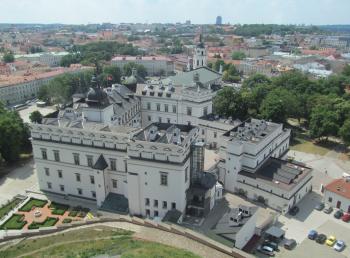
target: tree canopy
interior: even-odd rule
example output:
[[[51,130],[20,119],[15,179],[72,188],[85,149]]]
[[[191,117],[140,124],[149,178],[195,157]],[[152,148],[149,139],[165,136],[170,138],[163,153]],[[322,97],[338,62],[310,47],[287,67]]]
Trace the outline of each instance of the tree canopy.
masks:
[[[15,61],[15,59],[13,53],[10,51],[8,51],[4,53],[3,58],[3,62],[7,63],[11,63]]]
[[[42,121],[43,117],[41,113],[39,112],[41,111],[35,110],[37,111],[33,111],[30,115],[29,118],[32,123],[39,123],[39,125]]]

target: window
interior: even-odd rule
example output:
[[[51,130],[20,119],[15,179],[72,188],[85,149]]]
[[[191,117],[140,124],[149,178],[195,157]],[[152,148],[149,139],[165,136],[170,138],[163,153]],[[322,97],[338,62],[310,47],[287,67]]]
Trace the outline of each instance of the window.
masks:
[[[206,134],[205,133],[205,130],[203,128],[202,130],[202,135]]]
[[[124,162],[125,172],[127,172],[128,171],[127,166],[127,161],[125,159]]]
[[[82,195],[83,192],[81,188],[77,188],[77,191],[79,195]]]
[[[176,105],[173,105],[172,109],[174,114],[175,112],[176,114]]]
[[[146,209],[146,216],[150,216],[150,210],[148,209]]]
[[[91,191],[92,197],[95,198],[96,198],[96,192],[95,191]]]
[[[163,207],[162,205],[163,209],[167,209],[167,201],[163,201]]]
[[[57,163],[58,161],[59,163],[60,159],[59,151],[55,150],[53,151],[54,153],[54,159]]]
[[[112,171],[116,171],[116,160],[114,159],[110,159],[110,168]]]
[[[162,121],[162,118],[160,116],[158,119],[159,123],[163,122]]]
[[[160,176],[160,184],[166,186],[168,185],[168,174],[166,173],[161,173]]]
[[[113,188],[117,188],[117,180],[112,179],[112,186]]]
[[[46,176],[50,176],[50,173],[49,168],[44,168],[45,172],[45,174]]]
[[[217,138],[217,132],[214,132],[214,138]]]
[[[154,200],[154,207],[158,207],[158,200]]]
[[[152,120],[151,116],[148,116],[148,121],[152,121]]]
[[[154,213],[154,217],[158,217],[159,216],[159,212],[155,210]]]
[[[164,106],[164,110],[165,112],[169,112],[168,108],[168,104],[165,104]]]
[[[47,182],[47,185],[48,189],[52,189],[52,183],[51,182]]]
[[[145,205],[148,206],[150,205],[150,199],[149,198],[145,198]]]
[[[90,176],[90,180],[91,184],[95,184],[95,181],[94,176]]]
[[[80,174],[78,173],[74,174],[76,175],[76,181],[80,182],[81,180]]]
[[[160,104],[158,103],[156,104],[157,108],[157,111],[160,111]]]
[[[187,115],[190,116],[192,115],[192,108],[191,107],[187,107]]]
[[[171,122],[170,118],[167,118],[167,123],[170,123]]]
[[[80,161],[79,154],[75,153],[73,153],[74,159],[74,164],[76,165],[80,165]]]
[[[185,184],[188,180],[188,167],[186,167],[185,172]]]
[[[172,209],[176,209],[176,203],[174,202],[172,202]]]
[[[328,202],[332,202],[332,197],[329,197],[328,200]]]
[[[149,101],[147,104],[147,109],[150,110],[151,110],[151,103]]]
[[[208,113],[208,107],[204,107],[203,111],[203,115],[206,116]]]
[[[93,167],[93,156],[89,155],[85,156],[87,157],[87,164],[89,167]]]
[[[47,160],[47,150],[45,149],[41,149],[42,157],[42,159]]]
[[[64,185],[60,185],[60,191],[64,192],[64,190],[65,192]]]
[[[58,171],[58,177],[61,178],[63,177],[62,172],[62,170],[58,170],[57,173]]]

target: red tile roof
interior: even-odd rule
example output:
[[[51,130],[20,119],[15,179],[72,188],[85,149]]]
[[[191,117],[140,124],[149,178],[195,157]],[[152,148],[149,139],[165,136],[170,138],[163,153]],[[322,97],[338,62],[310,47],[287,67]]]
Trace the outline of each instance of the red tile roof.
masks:
[[[330,183],[325,186],[325,189],[332,192],[342,196],[348,199],[350,199],[350,180],[345,178],[340,178],[342,179],[338,179],[334,180]]]

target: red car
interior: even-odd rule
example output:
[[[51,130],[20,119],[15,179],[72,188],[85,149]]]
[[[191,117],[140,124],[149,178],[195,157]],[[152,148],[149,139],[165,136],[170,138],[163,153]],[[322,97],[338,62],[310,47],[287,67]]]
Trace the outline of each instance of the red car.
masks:
[[[349,213],[345,213],[341,218],[344,222],[349,222],[350,220],[350,214]]]

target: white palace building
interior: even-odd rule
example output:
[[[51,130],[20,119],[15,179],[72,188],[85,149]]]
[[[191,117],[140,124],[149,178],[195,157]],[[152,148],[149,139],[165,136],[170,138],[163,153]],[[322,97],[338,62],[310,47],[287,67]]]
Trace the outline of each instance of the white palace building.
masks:
[[[93,86],[87,94],[77,94],[73,96],[73,104],[43,119],[42,124],[31,124],[31,136],[35,161],[40,189],[45,192],[93,200],[101,208],[142,216],[163,218],[176,216],[179,221],[183,215],[204,216],[215,206],[215,202],[222,197],[223,189],[247,196],[250,199],[261,201],[273,208],[282,212],[286,212],[311,190],[312,170],[300,164],[290,162],[280,159],[285,154],[289,147],[290,132],[280,124],[254,119],[238,123],[226,120],[213,119],[212,100],[221,85],[221,75],[205,67],[201,67],[163,80],[148,82],[137,87],[137,91],[133,92],[123,85],[116,85],[102,90],[93,79]],[[220,153],[221,160],[209,171],[204,171],[204,152],[208,143]]]

